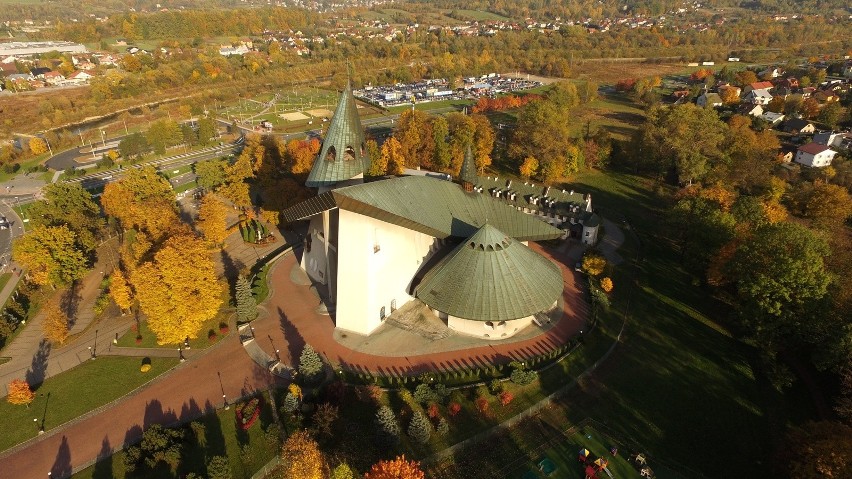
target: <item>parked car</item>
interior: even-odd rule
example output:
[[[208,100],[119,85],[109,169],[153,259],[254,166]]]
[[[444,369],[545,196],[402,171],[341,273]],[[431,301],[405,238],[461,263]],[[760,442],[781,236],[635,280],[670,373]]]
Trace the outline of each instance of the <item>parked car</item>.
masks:
[[[9,224],[5,216],[0,216],[0,230],[7,229],[8,229],[10,225]]]

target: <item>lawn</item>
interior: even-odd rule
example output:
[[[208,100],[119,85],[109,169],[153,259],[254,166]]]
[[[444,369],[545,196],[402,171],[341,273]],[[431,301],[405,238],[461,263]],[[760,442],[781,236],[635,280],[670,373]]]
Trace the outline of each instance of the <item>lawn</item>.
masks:
[[[789,422],[798,422],[813,416],[813,408],[800,388],[795,388],[783,397],[769,387],[756,366],[756,351],[738,340],[726,327],[729,316],[728,308],[713,298],[710,290],[694,285],[693,278],[682,270],[677,257],[659,226],[662,220],[661,201],[653,196],[651,183],[641,178],[624,174],[595,172],[580,175],[571,183],[580,191],[591,193],[600,212],[616,221],[623,215],[641,240],[643,260],[622,270],[637,280],[630,297],[629,320],[624,342],[598,373],[563,403],[569,419],[575,421],[589,416],[608,424],[619,434],[646,446],[649,454],[667,459],[710,477],[752,477],[762,475],[776,442]]]
[[[20,174],[24,174],[31,168],[41,165],[41,163],[50,157],[50,153],[43,153],[43,154],[30,158],[21,162],[19,170],[16,172],[10,173],[0,170],[0,182],[5,182]],[[4,0],[0,0],[1,3]]]
[[[9,280],[12,276],[12,273],[6,272],[8,273],[4,273],[0,274],[0,291],[2,291],[4,287],[5,287]]]
[[[161,345],[157,343],[156,335],[150,330],[146,321],[140,321],[137,333],[133,328],[119,338],[117,345],[121,347],[146,348],[153,348],[176,349],[178,345],[173,344]],[[227,322],[227,314],[220,310],[219,314],[214,318],[206,322],[199,328],[199,332],[196,338],[190,339],[189,344],[191,348],[202,349],[209,347],[216,342],[208,340],[208,332],[212,330],[216,333],[218,337],[217,341],[222,339],[223,335],[219,332],[219,326],[220,322]],[[136,337],[141,335],[141,341],[137,343]]]
[[[495,13],[485,11],[456,9],[451,11],[445,11],[445,14],[454,13],[467,19],[478,21],[487,21],[491,20],[500,21],[506,21],[510,20],[509,18]]]
[[[235,407],[217,410],[215,414],[207,414],[194,422],[204,425],[204,441],[191,439],[185,441],[181,456],[181,462],[176,473],[164,467],[159,467],[153,470],[142,468],[131,474],[125,471],[123,450],[73,475],[73,479],[99,479],[108,478],[115,479],[155,477],[160,478],[170,478],[185,477],[190,471],[207,478],[206,470],[207,464],[213,456],[227,456],[231,466],[231,471],[233,479],[247,479],[269,461],[278,453],[280,443],[277,437],[268,437],[264,430],[274,421],[268,399],[268,394],[264,393],[259,420],[245,432],[236,424]]]
[[[178,364],[177,359],[154,358],[151,363],[152,369],[147,373],[140,372],[141,360],[137,358],[115,357],[100,357],[94,361],[87,361],[79,366],[44,381],[36,391],[36,398],[28,407],[10,404],[5,401],[0,402],[0,412],[3,434],[0,434],[0,450],[5,450],[19,443],[36,436],[39,426],[43,425],[46,430],[50,430],[120,397],[146,383]]]

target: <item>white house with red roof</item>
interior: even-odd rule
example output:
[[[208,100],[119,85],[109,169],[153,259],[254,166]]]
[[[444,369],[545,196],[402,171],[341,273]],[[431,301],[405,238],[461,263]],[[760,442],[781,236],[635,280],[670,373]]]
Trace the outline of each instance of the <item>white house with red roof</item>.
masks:
[[[66,79],[66,83],[71,84],[83,84],[88,82],[94,76],[84,71],[77,71],[69,75]]]
[[[829,148],[828,146],[816,143],[809,143],[798,148],[795,158],[795,162],[812,167],[822,167],[829,166],[837,152]]]

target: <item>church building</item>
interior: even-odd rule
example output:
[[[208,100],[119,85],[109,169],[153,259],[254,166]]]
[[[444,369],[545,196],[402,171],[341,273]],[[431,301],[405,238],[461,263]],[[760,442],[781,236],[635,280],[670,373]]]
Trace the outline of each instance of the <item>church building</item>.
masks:
[[[431,176],[407,176],[363,182],[370,162],[364,146],[365,136],[349,85],[339,101],[320,152],[305,184],[318,189],[318,195],[283,211],[286,222],[308,221],[300,264],[320,292],[339,329],[368,336],[389,314],[411,301],[422,301],[447,327],[459,333],[492,340],[508,338],[534,323],[535,316],[553,309],[562,293],[563,280],[560,268],[527,246],[528,242],[550,240],[573,236],[591,245],[596,241],[599,218],[591,210],[591,198],[531,184],[495,186],[501,180],[477,176],[473,156],[468,147],[457,183]]]

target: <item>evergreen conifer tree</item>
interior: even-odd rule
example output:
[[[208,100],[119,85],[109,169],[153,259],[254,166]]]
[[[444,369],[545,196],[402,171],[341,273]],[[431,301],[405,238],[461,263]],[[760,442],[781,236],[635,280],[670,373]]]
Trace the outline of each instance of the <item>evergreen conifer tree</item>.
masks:
[[[299,372],[308,379],[315,379],[322,371],[323,367],[323,363],[321,359],[314,349],[309,345],[305,345],[300,357],[299,364]]]
[[[258,315],[257,308],[257,304],[252,292],[251,286],[249,282],[244,276],[240,275],[237,280],[235,287],[235,295],[237,315],[240,322],[249,322],[255,319]]]
[[[377,424],[378,424],[380,432],[384,437],[394,443],[398,441],[400,433],[400,428],[395,415],[389,406],[382,406],[378,411],[376,415]]]
[[[445,436],[448,434],[449,430],[449,425],[447,421],[447,420],[443,418],[443,417],[439,419],[438,425],[436,431],[439,436]]]
[[[428,420],[421,412],[415,412],[409,425],[408,434],[414,441],[420,444],[424,444],[428,442],[431,435],[432,427]]]
[[[294,396],[292,392],[288,392],[285,398],[283,406],[284,411],[292,414],[298,409],[299,405],[299,399],[295,396]]]

